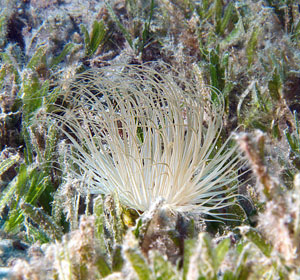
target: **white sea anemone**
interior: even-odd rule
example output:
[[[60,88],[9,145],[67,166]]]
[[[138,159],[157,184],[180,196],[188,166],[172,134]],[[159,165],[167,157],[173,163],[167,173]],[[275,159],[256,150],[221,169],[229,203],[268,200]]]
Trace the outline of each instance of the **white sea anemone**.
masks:
[[[218,210],[234,203],[233,199],[237,184],[237,172],[242,164],[236,146],[229,146],[227,141],[222,145],[218,145],[222,126],[223,106],[213,104],[209,97],[212,90],[196,82],[188,82],[173,70],[168,72],[164,70],[161,74],[147,66],[128,66],[108,67],[98,70],[90,70],[79,76],[66,87],[66,100],[70,101],[71,109],[63,109],[63,114],[58,114],[55,118],[63,123],[62,130],[69,142],[66,155],[72,164],[71,173],[75,178],[80,180],[90,193],[107,194],[116,193],[123,204],[139,211],[145,211],[159,198],[163,198],[167,207],[174,211],[184,212],[189,211],[218,216],[222,214]]]

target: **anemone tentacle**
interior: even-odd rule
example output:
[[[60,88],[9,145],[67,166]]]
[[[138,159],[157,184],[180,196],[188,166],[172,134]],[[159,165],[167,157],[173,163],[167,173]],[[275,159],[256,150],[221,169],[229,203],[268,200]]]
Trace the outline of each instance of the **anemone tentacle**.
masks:
[[[218,142],[222,128],[223,106],[213,104],[208,95],[213,89],[188,81],[173,71],[161,74],[147,66],[127,66],[122,68],[110,66],[99,70],[90,70],[79,76],[67,87],[65,97],[72,105],[71,109],[59,108],[64,114],[53,114],[57,120],[63,122],[62,131],[69,140],[68,156],[73,166],[72,173],[78,180],[83,180],[89,192],[102,194],[117,193],[122,203],[139,211],[145,211],[161,196],[171,210],[183,212],[190,211],[219,216],[214,211],[232,204],[230,198],[234,197],[238,179],[237,171],[243,166],[241,157],[235,145],[228,146],[228,139],[220,148]]]

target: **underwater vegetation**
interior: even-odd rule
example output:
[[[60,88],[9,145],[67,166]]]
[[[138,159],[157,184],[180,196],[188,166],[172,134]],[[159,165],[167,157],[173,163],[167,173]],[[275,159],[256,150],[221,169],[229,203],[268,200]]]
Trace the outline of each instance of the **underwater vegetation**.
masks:
[[[299,120],[300,68],[300,13],[298,0],[269,1],[181,0],[164,1],[120,0],[112,1],[0,0],[0,265],[0,278],[11,279],[298,279],[300,256],[300,125]]]

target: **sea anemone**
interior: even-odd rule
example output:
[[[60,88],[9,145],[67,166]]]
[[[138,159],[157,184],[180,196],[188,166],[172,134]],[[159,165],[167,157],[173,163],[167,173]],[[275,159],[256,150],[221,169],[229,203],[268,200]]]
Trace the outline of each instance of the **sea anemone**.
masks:
[[[162,198],[166,207],[173,211],[184,212],[188,211],[222,217],[223,213],[220,209],[234,204],[238,180],[238,171],[243,164],[236,145],[229,145],[230,137],[221,146],[220,137],[222,128],[223,108],[218,93],[200,83],[195,76],[187,81],[183,74],[165,66],[159,72],[146,65],[119,65],[88,71],[75,77],[70,83],[64,85],[64,106],[59,106],[58,111],[51,114],[60,123],[59,127],[68,140],[66,156],[70,165],[69,171],[71,175],[81,182],[85,190],[93,194],[117,194],[121,203],[140,212],[146,211],[157,200]],[[216,99],[213,103],[211,95]]]

